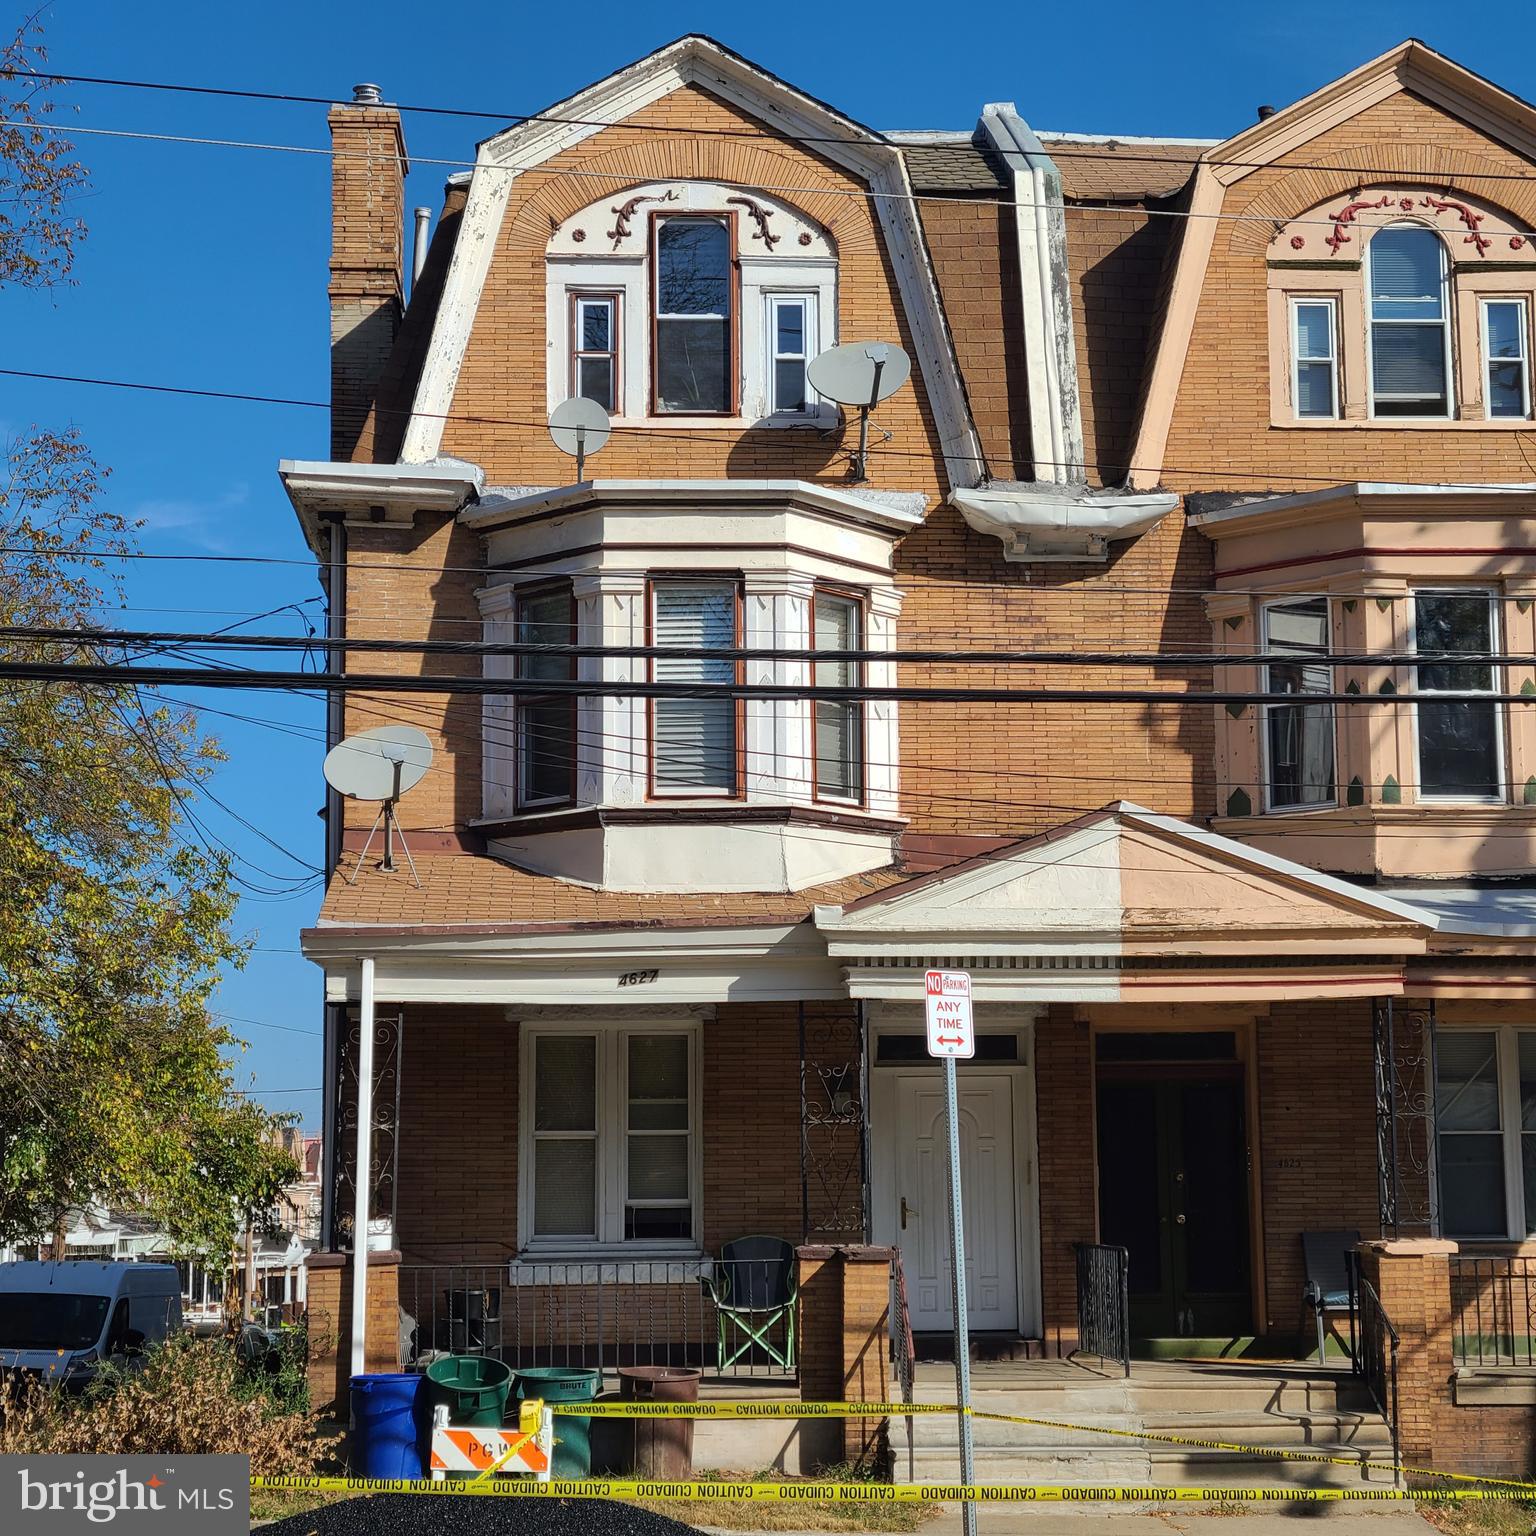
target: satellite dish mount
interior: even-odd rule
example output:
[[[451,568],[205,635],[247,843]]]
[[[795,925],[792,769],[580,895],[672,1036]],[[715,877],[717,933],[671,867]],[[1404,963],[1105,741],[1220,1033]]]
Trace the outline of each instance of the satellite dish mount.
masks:
[[[607,444],[611,431],[609,414],[599,403],[584,397],[574,397],[563,402],[552,411],[549,418],[549,431],[556,446],[563,452],[576,458],[576,483],[583,481],[586,455],[599,452]]]
[[[898,345],[882,342],[849,343],[829,349],[812,360],[807,371],[809,381],[819,394],[842,405],[857,407],[860,414],[858,448],[853,458],[851,479],[862,483],[867,477],[869,416],[873,407],[899,390],[911,376],[910,356]]]
[[[328,752],[322,769],[329,786],[345,798],[382,802],[348,883],[355,884],[382,824],[384,835],[383,853],[380,868],[383,873],[395,873],[394,844],[397,836],[414,884],[419,890],[422,884],[403,831],[399,827],[395,807],[402,795],[421,781],[431,765],[433,749],[425,733],[411,726],[382,726],[348,737]]]

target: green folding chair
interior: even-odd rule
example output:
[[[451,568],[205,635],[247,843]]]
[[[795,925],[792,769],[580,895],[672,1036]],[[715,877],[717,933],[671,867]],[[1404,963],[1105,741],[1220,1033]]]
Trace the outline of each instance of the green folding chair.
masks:
[[[717,1313],[718,1369],[722,1374],[757,1347],[786,1372],[794,1371],[796,1363],[796,1335],[795,1316],[797,1293],[793,1244],[779,1238],[759,1234],[724,1243],[712,1276],[704,1281]],[[783,1322],[783,1344],[774,1342],[773,1331]]]

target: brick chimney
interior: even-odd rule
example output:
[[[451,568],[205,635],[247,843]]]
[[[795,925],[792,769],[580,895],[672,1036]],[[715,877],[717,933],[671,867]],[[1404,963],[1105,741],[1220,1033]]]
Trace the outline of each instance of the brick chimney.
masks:
[[[361,442],[364,425],[403,315],[404,179],[409,168],[398,110],[383,103],[377,85],[359,84],[350,104],[333,106],[328,115],[332,149],[333,230],[329,288],[331,327],[331,456],[337,460],[372,458],[371,442]]]

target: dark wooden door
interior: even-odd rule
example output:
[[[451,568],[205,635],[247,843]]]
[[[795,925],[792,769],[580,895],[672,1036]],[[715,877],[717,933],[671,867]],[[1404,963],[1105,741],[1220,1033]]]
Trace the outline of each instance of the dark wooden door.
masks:
[[[1172,1069],[1150,1064],[1101,1073],[1098,1091],[1098,1172],[1101,1240],[1128,1248],[1132,1332],[1135,1337],[1236,1337],[1251,1330],[1247,1143],[1241,1070]]]

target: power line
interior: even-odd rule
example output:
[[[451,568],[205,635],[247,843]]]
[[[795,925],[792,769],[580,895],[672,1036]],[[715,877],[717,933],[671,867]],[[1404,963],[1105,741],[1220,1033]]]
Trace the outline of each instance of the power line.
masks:
[[[604,697],[666,699],[796,699],[832,702],[1097,703],[1211,705],[1290,702],[1313,704],[1399,705],[1423,698],[1412,694],[1336,693],[1280,694],[1252,691],[1048,688],[951,688],[901,685],[888,687],[742,683],[698,683],[464,678],[383,674],[345,674],[261,671],[232,672],[208,668],[0,661],[0,678],[114,687],[144,685],[268,691],[322,690],[329,693],[413,693],[544,697]],[[1529,703],[1527,694],[1470,690],[1438,690],[1431,696],[1437,702]]]
[[[152,393],[330,411],[332,402],[288,397],[0,367],[0,376]],[[1338,476],[1267,470],[1241,470],[1228,465],[1210,470],[1163,464],[1157,473],[1225,480],[1263,481],[1266,487],[1278,482],[1332,486],[1340,484]],[[376,403],[369,408],[376,416],[400,416],[547,431],[548,422],[449,412],[415,412],[412,407],[386,408]],[[665,442],[704,441],[720,446],[739,441],[754,428],[722,427],[667,430]],[[886,458],[913,459],[935,464],[940,457],[986,466],[986,455],[968,455],[882,447],[873,451]],[[210,554],[153,556],[160,559],[239,563],[281,563],[312,568],[314,562],[296,559],[279,561],[274,557]],[[6,547],[0,553],[24,553],[40,558],[149,558],[132,553],[51,551]],[[777,449],[785,458],[795,458],[800,451],[794,443],[780,444],[772,440],[784,435],[780,430],[763,428],[760,447]],[[1482,482],[1468,489],[1536,490],[1536,485],[1511,482]],[[1101,469],[1083,462],[1035,459],[1037,466],[1065,467],[1072,470]],[[615,425],[610,430],[616,434],[634,434],[658,440],[651,427]],[[1414,489],[1443,489],[1448,481],[1396,481],[1392,483]],[[1129,475],[1148,467],[1137,465],[1116,466]],[[443,571],[453,567],[415,567]],[[380,568],[412,569],[404,565]]]
[[[1536,653],[1426,648],[1409,651],[1296,652],[1279,649],[1264,652],[1072,650],[1068,651],[891,649],[787,647],[617,645],[456,640],[403,640],[344,637],[321,640],[310,637],[143,631],[47,626],[0,625],[0,641],[128,648],[294,650],[310,651],[316,648],[363,653],[557,659],[610,659],[748,661],[794,661],[818,664],[876,664],[1152,667],[1167,665],[1193,667],[1296,664],[1338,666],[1536,666]]]
[[[848,135],[793,135],[768,127],[761,130],[644,124],[562,116],[548,110],[525,113],[449,107],[416,103],[385,103],[381,104],[405,114],[503,122],[514,126],[536,122],[559,126],[602,128],[622,126],[627,130],[692,138],[772,139],[808,146],[831,144],[866,146],[870,140]],[[333,97],[126,78],[9,69],[0,71],[0,77],[31,78],[46,83],[55,82],[287,104],[331,107],[353,105]],[[1180,165],[1192,171],[1199,165],[1254,170],[1273,168],[1273,162],[1221,159],[1207,154],[1183,155],[1117,151],[1113,155],[1114,162]],[[1332,171],[1350,174],[1402,176],[1401,168],[1304,163],[1285,160],[1282,169]],[[1058,147],[1047,151],[1052,158],[1106,158],[1105,151],[1088,146],[1074,148],[1057,140]],[[1480,181],[1525,181],[1529,176],[1516,172],[1479,173]],[[908,145],[873,129],[874,139],[904,153]],[[1124,142],[1110,137],[1105,143]]]

